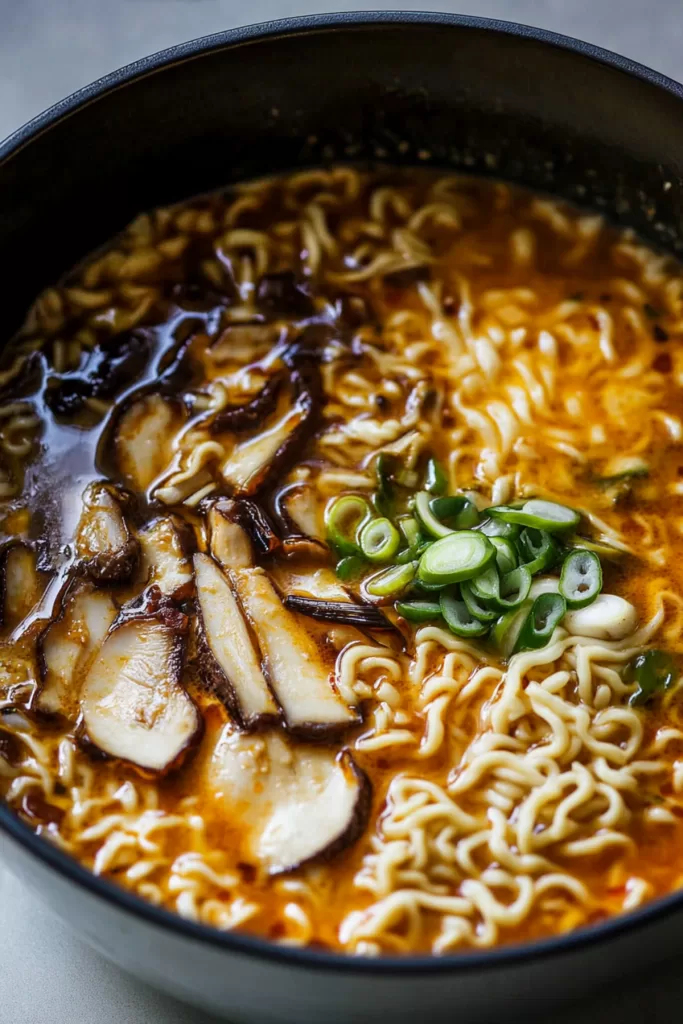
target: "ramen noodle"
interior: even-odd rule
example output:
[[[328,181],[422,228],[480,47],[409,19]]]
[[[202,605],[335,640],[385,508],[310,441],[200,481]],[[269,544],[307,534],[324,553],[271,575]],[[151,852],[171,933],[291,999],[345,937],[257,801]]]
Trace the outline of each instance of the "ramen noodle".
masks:
[[[430,172],[337,168],[262,180],[141,216],[108,246],[39,296],[0,364],[0,470],[2,642],[0,648],[0,794],[24,822],[89,869],[161,907],[218,929],[242,929],[277,942],[367,955],[458,952],[563,933],[632,909],[682,885],[683,733],[678,668],[683,650],[683,347],[683,273],[677,263],[591,214],[501,183]]]

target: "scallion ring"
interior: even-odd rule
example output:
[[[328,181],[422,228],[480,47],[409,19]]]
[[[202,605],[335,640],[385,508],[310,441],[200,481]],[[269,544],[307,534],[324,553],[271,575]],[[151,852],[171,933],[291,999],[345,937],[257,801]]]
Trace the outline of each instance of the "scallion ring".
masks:
[[[455,530],[470,529],[480,522],[480,514],[475,504],[465,495],[446,496],[433,498],[430,502],[430,509],[433,515],[441,522]]]
[[[559,587],[559,592],[565,600],[568,608],[573,609],[582,608],[592,603],[601,591],[602,585],[602,571],[600,561],[596,554],[585,549],[575,549],[565,559],[561,571]]]
[[[340,555],[361,555],[361,549],[357,540],[360,528],[371,518],[372,513],[368,502],[359,495],[349,494],[338,497],[327,507],[325,515],[325,522],[327,530],[327,537],[330,544]]]
[[[519,566],[500,577],[498,604],[503,609],[515,608],[522,604],[528,597],[532,582],[531,574],[526,566]]]
[[[363,587],[369,596],[373,598],[389,598],[397,596],[407,588],[415,576],[417,564],[412,562],[402,565],[393,566],[379,572],[365,581]]]
[[[486,510],[488,516],[512,524],[544,530],[550,533],[562,532],[575,529],[580,521],[579,513],[568,507],[555,502],[538,499],[532,499],[525,502],[521,507],[505,506],[492,507]]]
[[[378,518],[369,521],[362,528],[359,535],[360,548],[364,556],[371,562],[388,562],[397,554],[400,543],[400,536],[398,530],[388,518]]]
[[[519,536],[518,545],[524,558],[524,562],[532,575],[552,567],[560,556],[560,546],[553,536],[548,532],[529,527],[524,529]]]
[[[336,574],[339,579],[345,582],[355,580],[361,575],[367,563],[364,558],[358,555],[347,555],[338,562],[336,566]]]
[[[488,624],[481,621],[471,614],[464,600],[457,597],[457,591],[445,590],[440,594],[440,605],[442,614],[451,632],[458,636],[465,638],[483,636],[488,630]]]
[[[501,519],[489,518],[475,528],[490,538],[497,536],[505,538],[514,542],[520,535],[521,528],[516,524],[505,522]]]
[[[462,599],[465,603],[471,615],[483,623],[490,623],[495,620],[499,613],[495,610],[484,603],[474,592],[472,588],[471,581],[463,581],[460,585]]]
[[[395,605],[395,610],[408,621],[420,623],[428,622],[441,617],[441,610],[440,603],[436,601],[420,600],[413,601],[397,601]]]
[[[497,605],[500,594],[500,577],[494,561],[481,573],[471,580],[471,587],[476,596],[483,602]]]
[[[472,531],[459,531],[437,541],[428,547],[421,557],[418,570],[418,579],[428,586],[443,586],[479,575],[495,558],[495,548],[483,534]]]
[[[423,530],[430,536],[436,538],[446,537],[454,532],[452,528],[444,524],[433,512],[431,506],[431,497],[427,491],[420,491],[415,495],[413,508],[416,516]]]
[[[432,457],[428,461],[426,470],[424,487],[426,491],[433,495],[440,495],[444,494],[448,487],[448,479],[446,473],[441,464],[438,460]]]
[[[515,569],[519,563],[517,553],[513,544],[508,538],[496,536],[489,538],[496,549],[496,564],[501,576]]]
[[[555,629],[566,613],[566,600],[559,594],[545,593],[536,598],[521,628],[515,647],[515,651],[533,650],[541,648],[547,645],[551,639]]]
[[[417,547],[421,538],[420,525],[416,518],[412,516],[406,515],[399,518],[397,522],[398,527],[406,543],[409,548]]]
[[[509,658],[515,649],[521,630],[534,603],[528,599],[517,608],[512,609],[500,617],[492,628],[490,634],[490,640],[495,650],[505,659]]]

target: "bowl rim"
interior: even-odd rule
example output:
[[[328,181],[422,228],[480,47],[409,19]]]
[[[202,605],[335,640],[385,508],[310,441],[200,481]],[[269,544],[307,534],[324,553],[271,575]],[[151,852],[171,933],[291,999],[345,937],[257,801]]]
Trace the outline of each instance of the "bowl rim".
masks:
[[[178,914],[152,904],[112,882],[98,876],[21,821],[5,802],[0,800],[0,830],[53,871],[107,903],[151,925],[222,950],[294,967],[354,975],[460,975],[576,952],[631,933],[683,910],[683,891],[658,898],[640,908],[566,934],[484,950],[460,951],[442,956],[432,954],[365,958],[350,954],[279,945],[264,938],[237,931],[223,931],[183,918]],[[576,55],[611,68],[660,89],[683,101],[683,86],[662,73],[606,49],[569,36],[515,22],[439,12],[419,11],[355,11],[286,18],[234,28],[190,40],[151,54],[114,71],[62,99],[0,141],[0,165],[54,125],[108,94],[167,67],[203,57],[211,52],[299,34],[311,34],[345,28],[356,29],[419,25],[449,26],[532,40]]]

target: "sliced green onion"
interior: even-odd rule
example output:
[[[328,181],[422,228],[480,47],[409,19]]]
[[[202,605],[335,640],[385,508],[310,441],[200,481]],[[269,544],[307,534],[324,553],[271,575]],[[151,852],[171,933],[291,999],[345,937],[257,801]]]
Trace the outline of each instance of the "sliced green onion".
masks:
[[[370,507],[367,501],[358,495],[342,495],[333,501],[326,509],[325,518],[328,540],[335,550],[341,555],[360,555],[361,551],[357,538],[360,529],[372,515]]]
[[[336,566],[336,574],[339,579],[346,582],[356,579],[362,574],[367,563],[361,556],[355,555],[349,555],[341,559]]]
[[[637,656],[627,667],[625,677],[626,681],[637,683],[637,690],[631,695],[629,702],[633,707],[647,703],[657,692],[670,688],[676,677],[676,667],[670,655],[663,651],[656,649],[651,649]]]
[[[504,659],[510,658],[516,646],[522,628],[532,607],[533,602],[528,599],[517,608],[512,609],[500,617],[491,629],[490,638],[492,645]]]
[[[379,452],[375,464],[377,487],[374,497],[374,504],[380,515],[387,516],[392,515],[395,496],[395,490],[392,477],[397,465],[396,455],[385,452]]]
[[[416,518],[412,516],[401,516],[397,521],[399,529],[408,547],[417,547],[420,542],[421,538],[420,526]]]
[[[547,532],[530,527],[523,530],[519,537],[518,544],[526,565],[532,575],[552,567],[560,556],[560,546],[553,536]]]
[[[505,522],[501,519],[489,518],[475,528],[491,538],[495,536],[503,537],[508,539],[514,541],[519,537],[521,529],[518,525]]]
[[[568,555],[563,564],[560,577],[559,591],[566,601],[568,608],[575,609],[582,608],[592,603],[601,591],[602,585],[602,571],[599,559],[595,553],[582,549],[576,549]]]
[[[515,547],[509,539],[504,537],[495,536],[490,538],[491,542],[496,549],[496,564],[501,575],[509,572],[516,568],[519,561]]]
[[[404,564],[407,562],[419,560],[424,551],[434,542],[430,540],[422,540],[417,546],[404,549],[396,557],[395,561],[399,564]]]
[[[529,597],[534,600],[543,593],[550,593],[559,594],[559,578],[547,576],[534,578],[529,593]]]
[[[515,651],[532,650],[544,647],[550,640],[555,629],[566,613],[566,602],[560,594],[546,593],[536,598],[524,622],[515,645]]]
[[[561,504],[540,499],[532,499],[525,502],[521,508],[509,506],[499,506],[487,509],[486,513],[491,517],[513,524],[529,527],[550,532],[561,532],[575,528],[580,520],[580,515],[574,510]]]
[[[599,557],[615,560],[624,558],[627,552],[610,544],[607,540],[594,540],[577,535],[573,535],[565,539],[565,543],[569,544],[574,548],[583,549],[594,552]]]
[[[488,630],[488,624],[481,621],[471,614],[464,600],[457,598],[457,591],[442,591],[440,598],[440,605],[442,614],[451,632],[462,637],[478,637],[484,635]]]
[[[421,491],[416,494],[414,500],[414,511],[424,531],[429,535],[436,538],[446,537],[454,532],[452,528],[443,524],[432,511],[430,495],[425,491]]]
[[[399,532],[390,520],[386,518],[378,518],[366,523],[360,531],[359,540],[362,552],[367,559],[372,562],[389,562],[398,551],[400,540]]]
[[[483,602],[497,604],[500,594],[500,577],[495,562],[493,562],[481,573],[471,580],[471,588],[475,595]]]
[[[432,457],[428,461],[426,470],[424,487],[431,495],[440,495],[444,494],[448,487],[448,478],[442,466],[438,460]]]
[[[487,606],[473,591],[471,581],[463,581],[460,585],[462,599],[465,603],[471,615],[483,623],[492,623],[500,613],[492,608]]]
[[[395,607],[396,611],[407,620],[420,623],[430,621],[441,617],[441,608],[439,602],[423,600],[414,600],[416,601],[396,602]]]
[[[416,471],[407,469],[400,469],[396,471],[395,476],[396,482],[406,489],[415,490],[419,484],[420,480],[418,473]]]
[[[395,566],[385,569],[366,580],[363,585],[368,594],[372,597],[381,598],[396,596],[408,587],[415,575],[417,567],[417,563],[412,562],[407,564]]]
[[[480,522],[480,514],[475,504],[465,495],[456,495],[445,497],[438,497],[431,500],[430,505],[431,512],[439,521],[456,530],[472,528]]]
[[[529,594],[532,582],[531,574],[526,566],[520,566],[500,577],[500,593],[498,599],[499,606],[504,609],[516,608],[526,600]]]
[[[495,557],[495,548],[483,534],[472,531],[459,531],[435,542],[424,552],[419,562],[418,577],[422,583],[435,586],[446,585],[466,579],[470,579],[482,572]]]

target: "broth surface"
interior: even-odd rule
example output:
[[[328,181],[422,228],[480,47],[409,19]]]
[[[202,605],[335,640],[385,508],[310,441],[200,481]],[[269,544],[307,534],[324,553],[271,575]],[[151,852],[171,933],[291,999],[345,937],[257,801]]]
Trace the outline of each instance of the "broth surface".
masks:
[[[459,951],[565,932],[625,911],[680,887],[683,843],[683,729],[678,680],[643,705],[631,705],[633,659],[655,647],[678,659],[683,652],[683,348],[683,276],[680,266],[593,215],[501,183],[428,172],[335,168],[261,181],[141,216],[106,249],[38,298],[21,333],[5,348],[0,376],[0,505],[4,574],[0,670],[0,794],[30,826],[98,873],[179,914],[224,929],[239,928],[279,941],[364,954]],[[490,645],[452,634],[441,619],[416,626],[382,605],[393,630],[335,624],[290,611],[289,621],[312,644],[302,663],[323,666],[347,727],[311,737],[272,720],[251,732],[207,681],[192,580],[147,609],[149,623],[183,635],[183,659],[166,697],[137,714],[140,734],[159,728],[172,692],[187,720],[187,740],[167,763],[152,763],[152,743],[137,739],[140,757],[106,756],[85,696],[105,636],[161,578],[142,554],[131,573],[109,563],[84,569],[83,496],[93,482],[106,481],[133,547],[159,517],[174,516],[182,557],[217,552],[206,525],[212,503],[232,495],[251,500],[274,522],[275,548],[253,553],[280,594],[330,601],[366,595],[362,581],[383,567],[365,562],[347,581],[338,579],[323,514],[340,494],[376,500],[378,454],[391,458],[397,515],[407,514],[430,457],[444,466],[449,494],[465,494],[480,509],[541,497],[581,511],[583,535],[612,549],[603,560],[603,592],[619,595],[636,608],[638,624],[624,636],[601,638],[558,628],[547,646],[503,660]],[[234,742],[251,765],[267,763],[272,734],[313,763],[320,752],[347,750],[372,787],[365,828],[296,870],[268,874],[250,836],[268,769],[239,800],[223,775]],[[63,686],[47,707],[50,658],[45,631],[59,618],[74,654]],[[248,445],[302,416],[295,443],[270,446],[277,465],[259,485],[260,461]],[[74,594],[102,594],[103,635],[68,619]],[[247,630],[266,660],[264,625],[252,614]],[[277,377],[279,390],[259,407],[264,386]],[[239,424],[233,412],[250,404],[255,412]],[[223,569],[241,571],[231,554]]]

